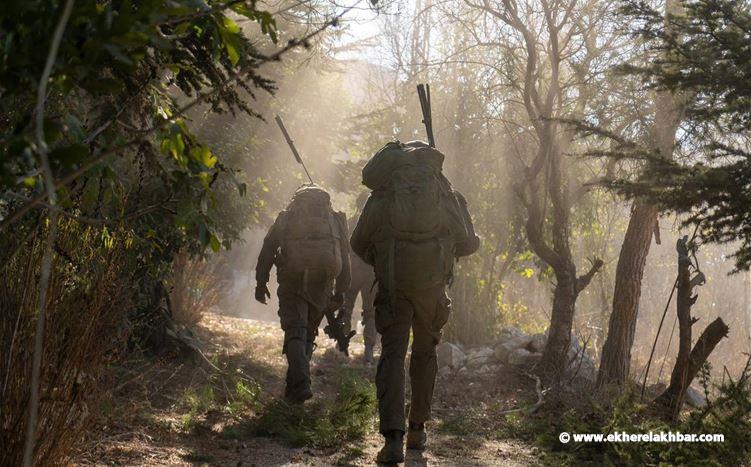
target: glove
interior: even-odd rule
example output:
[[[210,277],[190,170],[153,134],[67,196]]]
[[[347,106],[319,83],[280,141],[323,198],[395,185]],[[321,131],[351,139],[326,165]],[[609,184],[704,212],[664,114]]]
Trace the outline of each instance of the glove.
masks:
[[[259,302],[263,304],[267,304],[267,299],[271,297],[270,291],[265,283],[257,283],[255,290],[255,299]]]
[[[332,295],[330,299],[330,303],[332,308],[336,310],[341,308],[343,306],[344,302],[344,293],[342,292],[337,292]]]

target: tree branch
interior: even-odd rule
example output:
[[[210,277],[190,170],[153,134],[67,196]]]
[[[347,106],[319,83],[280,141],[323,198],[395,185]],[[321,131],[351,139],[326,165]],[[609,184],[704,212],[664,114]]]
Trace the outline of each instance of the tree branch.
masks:
[[[600,258],[595,258],[592,263],[590,270],[585,274],[577,278],[577,293],[579,293],[587,287],[596,273],[601,269],[604,263]]]
[[[47,292],[52,272],[53,250],[57,234],[57,210],[51,210],[49,214],[49,221],[48,234],[40,268],[38,304],[38,313],[35,333],[30,388],[29,405],[23,456],[23,467],[29,467],[33,464],[34,456],[36,428],[39,408],[39,397],[41,365],[44,337],[47,296]],[[36,141],[44,178],[47,195],[52,206],[56,205],[57,199],[54,179],[48,157],[48,149],[44,136],[44,116],[47,86],[62,38],[73,7],[73,0],[67,0],[61,16],[55,29],[45,65],[38,87],[36,111]]]

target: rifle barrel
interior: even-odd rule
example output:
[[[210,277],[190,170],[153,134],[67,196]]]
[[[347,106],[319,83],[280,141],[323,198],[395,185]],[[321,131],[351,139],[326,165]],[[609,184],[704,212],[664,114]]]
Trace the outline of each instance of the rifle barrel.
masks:
[[[303,168],[305,172],[311,183],[314,183],[312,178],[300,155],[295,146],[293,141],[288,132],[280,116],[276,115],[275,119],[286,141],[292,152],[295,159]]]
[[[430,97],[430,89],[429,84],[418,84],[417,87],[423,118],[423,122],[425,126],[429,144],[431,147],[435,147],[435,140],[432,125],[432,117]]]

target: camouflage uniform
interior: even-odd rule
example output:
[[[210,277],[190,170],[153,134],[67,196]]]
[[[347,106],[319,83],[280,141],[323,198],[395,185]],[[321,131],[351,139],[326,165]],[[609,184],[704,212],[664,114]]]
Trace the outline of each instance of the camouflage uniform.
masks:
[[[376,381],[380,423],[379,430],[384,435],[397,431],[405,432],[405,370],[404,363],[411,330],[413,335],[412,350],[410,361],[411,400],[409,415],[409,422],[421,425],[430,418],[432,397],[437,370],[436,347],[441,337],[441,330],[450,316],[451,302],[446,292],[447,276],[444,281],[418,291],[401,291],[397,283],[395,291],[387,290],[385,280],[378,278],[378,291],[375,301],[375,317],[376,329],[381,335],[382,350],[377,369]],[[353,232],[351,242],[353,252],[371,266],[376,264],[374,240],[380,229],[382,216],[375,212],[369,212],[367,205]],[[471,227],[471,234],[466,243],[455,245],[455,256],[466,256],[479,248],[479,239]],[[466,200],[457,192],[457,198],[466,211]],[[466,222],[471,223],[467,213]]]
[[[284,331],[284,342],[283,353],[287,356],[288,366],[286,381],[285,398],[294,401],[300,395],[310,391],[310,369],[309,365],[319,327],[332,295],[341,297],[349,289],[350,279],[349,246],[347,242],[348,234],[345,215],[339,212],[335,213],[336,226],[339,230],[338,236],[341,243],[342,269],[335,281],[306,280],[303,275],[289,271],[278,261],[283,240],[286,211],[282,211],[277,218],[265,237],[256,268],[256,277],[258,284],[264,286],[268,281],[272,265],[277,265],[279,312],[281,326]]]

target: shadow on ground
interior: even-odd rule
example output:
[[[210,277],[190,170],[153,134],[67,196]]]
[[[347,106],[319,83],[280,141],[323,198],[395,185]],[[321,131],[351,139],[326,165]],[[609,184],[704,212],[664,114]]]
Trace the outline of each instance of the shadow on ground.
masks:
[[[381,443],[374,420],[348,422],[344,433],[339,425],[314,420],[339,412],[331,402],[341,390],[343,373],[367,382],[373,380],[375,369],[361,364],[362,342],[354,340],[350,359],[344,356],[321,334],[312,364],[314,399],[306,404],[307,415],[294,414],[315,427],[317,438],[305,438],[304,442],[292,442],[289,436],[259,436],[259,424],[270,410],[277,410],[283,389],[286,363],[280,351],[284,337],[276,324],[207,314],[195,334],[205,345],[205,360],[199,357],[186,360],[176,356],[131,359],[114,370],[110,402],[105,404],[98,422],[88,433],[75,462],[84,465],[264,465],[372,465]],[[500,411],[528,402],[534,396],[533,383],[509,368],[498,374],[450,375],[437,381],[434,412],[436,420],[430,424],[428,450],[423,453],[408,451],[405,466],[442,465],[526,465],[537,463],[535,450],[527,443],[514,440],[510,422]],[[331,426],[338,430],[330,433],[342,442],[326,443],[325,438]]]

